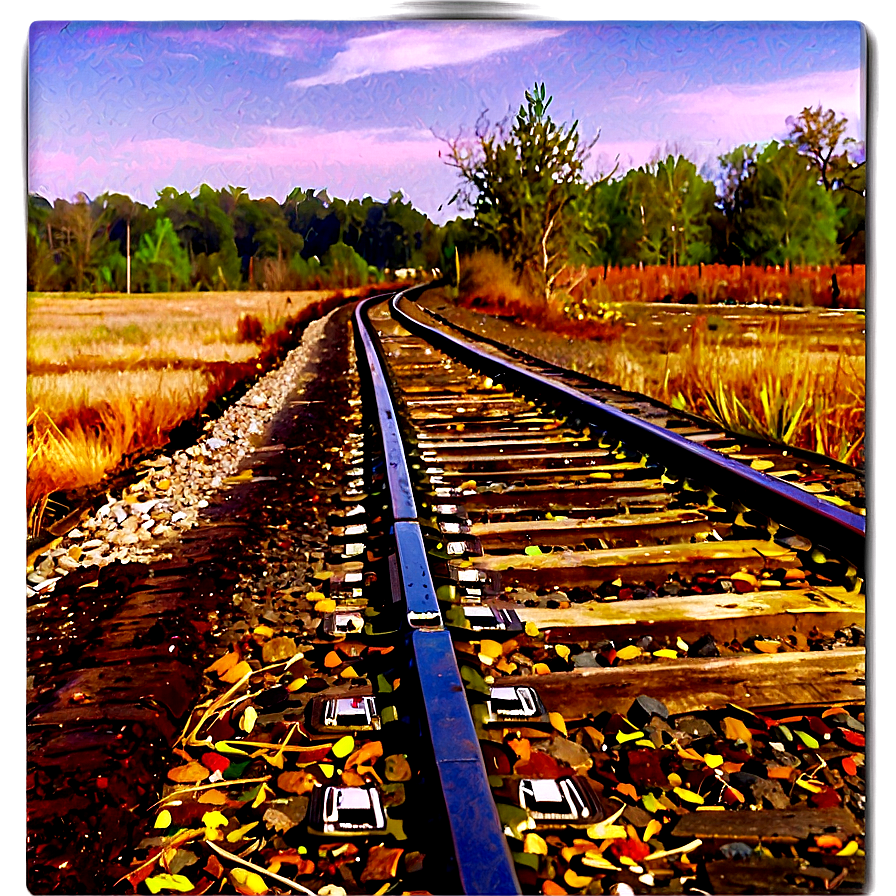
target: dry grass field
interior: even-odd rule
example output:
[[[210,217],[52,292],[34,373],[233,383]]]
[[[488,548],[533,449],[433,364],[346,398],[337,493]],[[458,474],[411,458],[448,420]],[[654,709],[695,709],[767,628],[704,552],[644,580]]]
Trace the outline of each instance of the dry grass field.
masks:
[[[30,294],[27,302],[27,412],[28,416],[27,493],[29,532],[38,531],[51,493],[94,485],[132,456],[163,446],[170,432],[253,373],[276,353],[291,325],[319,315],[341,297],[342,293],[322,291],[293,293],[238,292],[137,295]]]
[[[743,305],[682,303],[677,294],[674,301],[598,301],[590,294],[574,296],[559,290],[548,307],[522,293],[496,258],[487,254],[467,260],[454,313],[463,315],[465,323],[551,361],[708,418],[736,431],[815,451],[851,464],[864,464],[865,422],[865,311],[806,307],[806,283],[819,272],[795,270],[791,295],[784,271],[743,272],[741,284],[753,283],[757,294],[742,296]],[[678,268],[631,272],[639,293],[644,283],[655,281],[665,291],[673,281],[680,293],[688,282]],[[850,303],[864,303],[864,270],[855,272],[855,283],[842,271],[838,279],[850,288]],[[762,283],[773,283],[778,304],[769,304]],[[628,289],[625,279],[610,278],[621,295]]]

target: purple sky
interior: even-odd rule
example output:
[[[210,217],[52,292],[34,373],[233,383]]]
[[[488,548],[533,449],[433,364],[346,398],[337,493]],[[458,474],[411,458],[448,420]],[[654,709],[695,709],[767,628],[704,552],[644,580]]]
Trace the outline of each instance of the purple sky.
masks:
[[[438,211],[454,192],[458,178],[439,156],[448,138],[470,133],[483,109],[493,122],[521,104],[524,90],[539,79],[555,97],[551,110],[559,120],[579,119],[582,136],[602,135],[592,154],[591,171],[609,170],[618,154],[622,170],[648,161],[659,151],[680,150],[702,166],[738,144],[784,137],[787,117],[818,103],[848,117],[852,136],[865,138],[861,27],[849,22],[749,23],[506,21],[392,21],[372,22],[35,23],[30,32],[29,85],[28,189],[50,199],[117,190],[151,205],[164,186],[191,191],[203,184],[245,186],[253,197],[270,195],[281,201],[294,186],[328,189],[332,196],[385,198],[400,188],[414,205],[441,222],[457,213],[454,205]]]

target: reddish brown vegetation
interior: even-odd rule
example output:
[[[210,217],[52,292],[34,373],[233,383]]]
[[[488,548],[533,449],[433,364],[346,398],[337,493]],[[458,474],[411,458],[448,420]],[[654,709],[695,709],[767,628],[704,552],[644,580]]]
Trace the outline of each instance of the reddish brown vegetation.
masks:
[[[558,281],[558,288],[568,287],[573,299],[595,299],[608,302],[637,301],[659,301],[705,303],[717,303],[732,300],[739,304],[754,303],[849,308],[863,308],[865,303],[865,265],[816,266],[796,267],[791,270],[779,267],[697,265],[672,267],[668,266],[592,268],[580,279],[582,272],[568,271]],[[839,292],[836,298],[831,294],[834,274]]]

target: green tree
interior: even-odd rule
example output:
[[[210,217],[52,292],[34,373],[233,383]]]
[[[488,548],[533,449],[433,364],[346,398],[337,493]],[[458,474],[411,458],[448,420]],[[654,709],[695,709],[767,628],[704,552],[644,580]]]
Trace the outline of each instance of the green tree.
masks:
[[[759,153],[739,152],[732,154],[736,164],[742,163],[743,169],[735,178],[734,198],[727,200],[736,211],[733,237],[745,261],[762,264],[829,264],[838,260],[837,230],[840,213],[832,196],[818,181],[814,166],[790,144],[781,144],[773,141]]]
[[[799,116],[786,119],[789,126],[788,142],[794,145],[799,153],[807,158],[816,170],[819,181],[834,198],[841,213],[838,231],[838,242],[844,260],[853,263],[864,263],[866,166],[864,146],[853,138],[844,137],[849,121],[844,117],[839,119],[833,110],[822,111],[820,104],[817,108],[805,107]]]
[[[188,254],[178,239],[170,219],[161,216],[156,221],[153,231],[148,234],[144,234],[133,257],[133,282],[140,291],[149,292],[171,292],[189,288],[191,268]]]
[[[546,97],[544,83],[525,93],[525,99],[510,126],[503,122],[494,128],[477,127],[477,135],[472,145],[456,140],[449,143],[448,164],[456,169],[463,183],[451,201],[459,200],[474,211],[476,223],[493,247],[511,262],[520,280],[549,300],[557,277],[568,259],[571,234],[577,224],[569,210],[577,186],[582,183],[584,162],[589,148],[581,147],[577,121],[568,127],[556,124],[547,112],[553,97]]]

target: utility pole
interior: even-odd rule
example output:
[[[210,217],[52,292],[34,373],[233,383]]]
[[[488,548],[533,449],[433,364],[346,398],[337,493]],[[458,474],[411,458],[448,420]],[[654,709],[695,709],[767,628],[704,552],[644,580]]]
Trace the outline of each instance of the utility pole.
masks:
[[[128,295],[130,295],[131,289],[131,262],[130,239],[130,220],[128,219],[126,223],[126,291]]]

